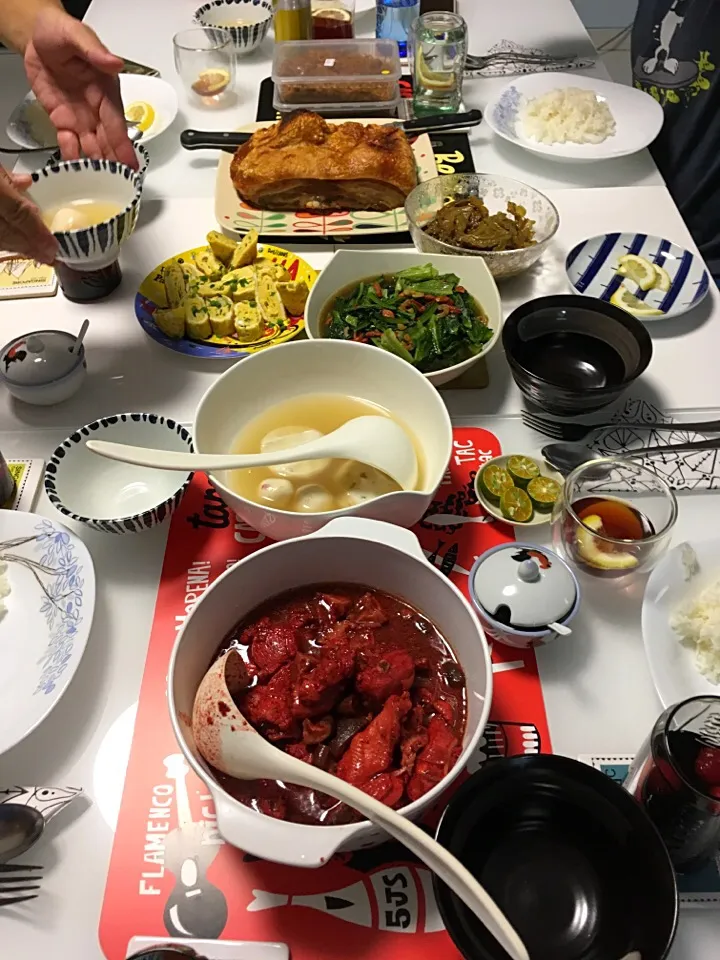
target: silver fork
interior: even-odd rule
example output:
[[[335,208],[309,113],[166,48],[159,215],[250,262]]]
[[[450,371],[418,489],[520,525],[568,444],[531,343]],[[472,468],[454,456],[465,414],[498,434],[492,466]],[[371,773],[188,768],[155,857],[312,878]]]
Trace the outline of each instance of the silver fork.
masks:
[[[43,867],[32,865],[0,864],[0,907],[19,903],[36,898],[37,894],[28,892],[40,889],[39,882],[42,876],[31,871],[41,871]]]
[[[569,66],[578,59],[578,54],[571,54],[565,57],[559,57],[550,55],[526,53],[507,51],[501,51],[484,56],[467,55],[465,67],[470,70],[482,70],[496,63],[510,62],[526,65],[534,65],[547,67],[552,66],[560,68],[564,66]]]
[[[551,439],[575,442],[580,441],[589,435],[600,430],[625,428],[663,432],[687,431],[716,432],[720,431],[720,420],[671,423],[654,423],[643,421],[596,423],[567,423],[551,420],[522,411],[522,419],[525,425]]]

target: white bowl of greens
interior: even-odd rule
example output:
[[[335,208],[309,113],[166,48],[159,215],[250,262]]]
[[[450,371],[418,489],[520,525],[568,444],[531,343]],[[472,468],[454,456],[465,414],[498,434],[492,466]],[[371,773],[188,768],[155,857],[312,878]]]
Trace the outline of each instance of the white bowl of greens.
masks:
[[[306,306],[305,323],[308,337],[352,340],[394,353],[411,363],[437,387],[462,375],[493,348],[500,336],[502,325],[501,301],[496,283],[484,262],[479,258],[430,254],[413,251],[359,251],[339,250],[315,281]]]

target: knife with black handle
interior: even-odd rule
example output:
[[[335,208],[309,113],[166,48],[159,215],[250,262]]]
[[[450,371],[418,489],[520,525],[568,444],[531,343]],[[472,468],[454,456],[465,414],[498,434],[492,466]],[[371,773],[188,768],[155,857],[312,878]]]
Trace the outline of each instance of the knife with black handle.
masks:
[[[480,110],[474,109],[465,113],[441,115],[411,120],[392,124],[412,136],[443,130],[447,132],[452,131],[469,129],[476,126],[481,122],[482,114]],[[233,153],[237,148],[250,140],[253,134],[245,132],[201,131],[186,129],[180,135],[181,146],[188,150],[218,149]]]

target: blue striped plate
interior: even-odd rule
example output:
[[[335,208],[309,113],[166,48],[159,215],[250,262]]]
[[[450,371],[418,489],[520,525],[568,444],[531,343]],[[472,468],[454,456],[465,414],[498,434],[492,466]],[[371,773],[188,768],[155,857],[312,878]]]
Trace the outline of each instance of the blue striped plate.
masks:
[[[660,320],[683,315],[702,301],[708,292],[710,279],[701,257],[660,237],[637,233],[608,233],[585,240],[574,247],[566,257],[566,273],[575,292],[609,302],[623,283],[634,294],[649,306],[662,311],[662,316],[641,316],[644,321]],[[616,270],[619,257],[629,253],[638,255],[666,269],[672,283],[668,291],[657,290],[641,291],[631,279],[622,277]]]

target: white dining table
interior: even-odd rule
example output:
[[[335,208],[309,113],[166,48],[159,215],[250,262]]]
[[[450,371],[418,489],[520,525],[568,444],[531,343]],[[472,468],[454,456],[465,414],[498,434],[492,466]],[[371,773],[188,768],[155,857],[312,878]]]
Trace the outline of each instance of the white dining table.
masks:
[[[172,34],[190,24],[196,0],[94,0],[85,19],[117,53],[155,67],[178,90],[181,111],[171,129],[148,146],[151,158],[138,229],[122,251],[123,284],[110,299],[88,307],[55,298],[4,302],[0,307],[0,343],[21,333],[50,328],[77,331],[86,315],[92,321],[85,341],[90,375],[82,392],[70,401],[54,408],[28,407],[0,394],[0,449],[6,457],[46,457],[71,430],[100,416],[129,411],[151,411],[191,423],[198,399],[227,363],[187,359],[148,340],[134,317],[133,301],[139,282],[157,264],[174,253],[201,244],[214,223],[213,202],[217,155],[183,151],[178,144],[181,129],[231,129],[254,120],[260,80],[269,75],[273,40],[239,61],[236,102],[213,112],[190,105],[172,64]],[[55,819],[29,858],[45,866],[41,895],[22,908],[0,912],[0,957],[15,960],[99,960],[98,923],[167,534],[167,524],[141,535],[113,536],[73,526],[92,554],[97,576],[97,602],[89,645],[72,684],[48,721],[0,759],[0,789],[14,784],[82,786],[87,796]],[[589,582],[575,634],[537,651],[553,749],[564,755],[634,753],[662,710],[646,664],[640,628],[641,586],[622,591]],[[579,239],[611,229],[658,233],[690,248],[694,244],[649,154],[588,165],[554,164],[497,141],[484,123],[470,137],[476,169],[524,179],[547,193],[560,210],[561,228],[539,269],[501,286],[505,313],[534,296],[567,291],[563,268],[565,252]],[[682,420],[696,414],[720,416],[717,358],[720,354],[720,300],[715,287],[703,305],[688,317],[651,325],[654,353],[651,367],[632,392]],[[570,0],[460,0],[460,11],[469,23],[471,53],[482,53],[503,39],[552,51],[595,57],[594,48]],[[537,449],[540,438],[527,432],[518,418],[523,405],[499,348],[489,362],[490,385],[484,390],[449,390],[444,394],[453,417],[494,430],[506,449]],[[713,908],[683,908],[671,960],[717,960],[720,950],[720,905]],[[675,540],[699,537],[720,522],[720,499],[714,494],[682,495]],[[0,129],[26,88],[18,57],[0,54]],[[505,80],[468,80],[465,92],[466,107],[483,107]],[[327,247],[302,246],[302,254],[318,269],[333,255]],[[42,493],[36,511],[59,519]],[[372,12],[358,18],[361,32],[373,30]],[[608,78],[600,61],[587,74]]]

